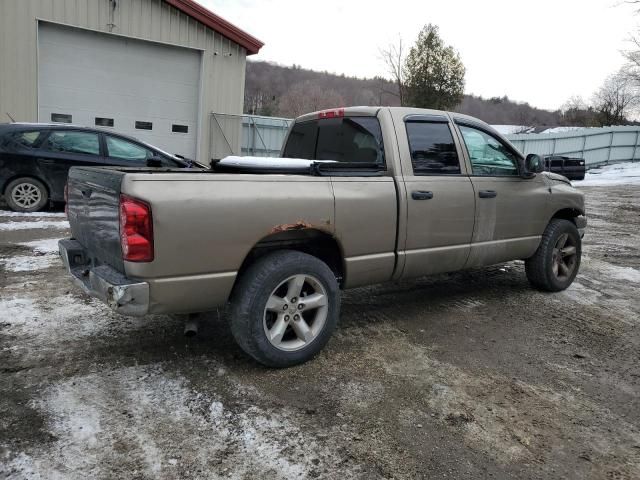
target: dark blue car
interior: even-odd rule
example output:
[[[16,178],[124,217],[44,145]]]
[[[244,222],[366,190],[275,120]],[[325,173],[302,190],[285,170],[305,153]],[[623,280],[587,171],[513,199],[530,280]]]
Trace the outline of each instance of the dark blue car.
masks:
[[[77,126],[57,124],[13,123],[0,125],[0,191],[10,208],[15,211],[32,212],[40,210],[52,202],[64,202],[64,190],[69,169],[73,166],[113,166],[187,168],[195,164],[191,161],[176,157],[133,138],[108,131],[93,129]]]

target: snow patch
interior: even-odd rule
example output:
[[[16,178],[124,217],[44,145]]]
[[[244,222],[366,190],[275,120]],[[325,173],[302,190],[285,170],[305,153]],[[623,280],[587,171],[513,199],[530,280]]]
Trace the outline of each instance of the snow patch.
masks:
[[[37,221],[25,222],[18,222],[12,221],[4,223],[0,223],[0,230],[7,231],[27,230],[36,229],[45,229],[49,228],[62,229],[68,229],[70,224],[66,221],[38,220]]]
[[[18,244],[33,249],[34,253],[45,254],[56,254],[59,252],[58,243],[63,238],[55,238],[51,239],[45,239],[28,242],[20,243]]]
[[[609,165],[587,171],[584,181],[573,181],[572,184],[577,187],[586,186],[603,186],[633,184],[640,184],[640,162],[628,162]]]
[[[0,259],[0,264],[3,264],[6,270],[12,272],[20,272],[40,270],[46,269],[52,266],[60,263],[59,258],[53,255],[42,255],[38,256],[17,256]]]
[[[64,212],[17,212],[5,210],[0,210],[0,217],[16,217],[33,218],[50,217],[54,217],[65,218],[66,216]]]
[[[42,398],[31,402],[49,421],[49,430],[57,440],[36,451],[16,452],[10,464],[23,466],[22,473],[44,478],[68,478],[78,472],[86,472],[87,476],[95,478],[112,476],[115,465],[124,471],[137,471],[139,477],[162,478],[175,478],[176,467],[203,472],[203,477],[240,479],[251,478],[304,479],[317,476],[318,472],[312,473],[316,464],[337,465],[342,463],[341,452],[330,442],[319,441],[306,430],[294,425],[295,415],[285,409],[267,411],[258,407],[240,407],[240,412],[227,409],[218,398],[191,390],[184,379],[165,373],[159,365],[122,368],[69,378],[48,388]],[[344,478],[357,477],[358,466],[344,466]]]

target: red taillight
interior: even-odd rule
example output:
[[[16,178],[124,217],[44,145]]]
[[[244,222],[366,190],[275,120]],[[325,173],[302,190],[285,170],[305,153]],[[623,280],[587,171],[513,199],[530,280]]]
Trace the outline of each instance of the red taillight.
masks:
[[[344,108],[339,108],[337,109],[333,109],[321,111],[317,114],[319,119],[331,118],[344,117]]]
[[[120,235],[122,251],[124,260],[134,262],[151,262],[154,258],[153,233],[153,224],[150,206],[145,202],[121,194],[120,199]]]

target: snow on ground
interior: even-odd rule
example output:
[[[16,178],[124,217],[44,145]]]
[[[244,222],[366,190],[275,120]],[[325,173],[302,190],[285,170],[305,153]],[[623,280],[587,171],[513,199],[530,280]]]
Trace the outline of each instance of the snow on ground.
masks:
[[[29,256],[21,255],[5,258],[0,258],[0,265],[3,265],[6,270],[12,272],[19,272],[32,271],[46,269],[52,266],[60,263],[60,258],[52,254],[47,255]]]
[[[572,184],[577,187],[586,186],[604,186],[613,185],[636,184],[640,184],[640,162],[627,162],[609,165],[594,169],[589,170],[586,174],[585,179],[581,181],[573,181]]]
[[[37,254],[45,255],[48,254],[57,254],[59,250],[58,243],[61,238],[55,238],[51,239],[46,239],[27,242],[22,243],[18,244],[24,246],[31,248]]]
[[[319,441],[296,425],[296,417],[284,407],[277,414],[252,405],[237,412],[229,409],[220,400],[192,389],[184,378],[166,372],[159,364],[120,368],[77,376],[52,385],[32,406],[50,417],[48,428],[57,440],[40,451],[21,452],[9,464],[7,470],[21,474],[19,478],[84,478],[77,472],[91,472],[91,476],[101,477],[107,464],[116,461],[125,472],[147,478],[180,478],[185,468],[209,473],[205,477],[240,479],[251,478],[306,479],[317,463],[338,464],[341,459],[331,445]],[[355,470],[346,466],[343,478],[353,478]]]
[[[4,223],[0,223],[0,231],[4,230],[5,231],[27,230],[34,229],[45,229],[50,228],[61,229],[65,229],[69,228],[69,223],[66,221],[40,220],[35,221],[21,222],[12,221]]]
[[[0,209],[0,217],[14,217],[35,218],[48,217],[65,218],[65,212],[28,212],[30,213],[22,212],[16,212],[8,210],[4,210]]]

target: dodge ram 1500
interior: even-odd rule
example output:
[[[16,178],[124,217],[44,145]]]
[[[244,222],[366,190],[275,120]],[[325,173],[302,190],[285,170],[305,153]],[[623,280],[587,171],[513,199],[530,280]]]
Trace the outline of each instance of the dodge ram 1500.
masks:
[[[68,214],[73,238],[59,242],[61,256],[77,285],[124,315],[196,313],[227,305],[231,330],[240,347],[257,361],[273,367],[290,366],[310,359],[325,346],[338,322],[342,289],[523,259],[528,279],[536,289],[560,291],[570,286],[579,269],[582,238],[586,224],[583,196],[564,177],[543,171],[543,159],[534,154],[525,156],[484,122],[465,115],[431,110],[379,107],[355,107],[314,112],[295,119],[285,141],[281,159],[229,159],[213,164],[211,170],[73,167],[68,179]]]

